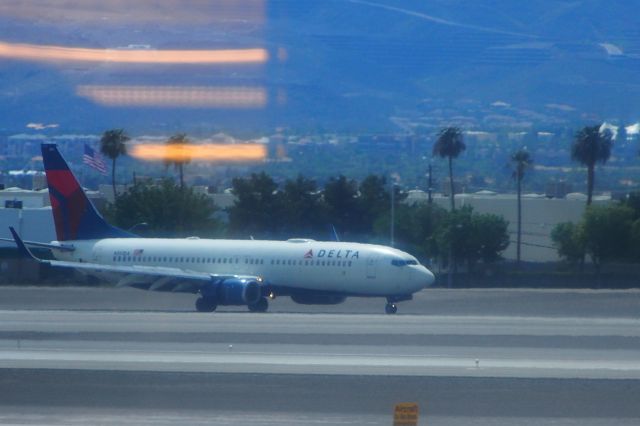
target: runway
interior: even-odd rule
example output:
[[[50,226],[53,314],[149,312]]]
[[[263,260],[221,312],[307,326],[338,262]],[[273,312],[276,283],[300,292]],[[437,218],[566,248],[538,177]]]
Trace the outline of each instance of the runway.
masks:
[[[201,314],[146,305],[142,311],[97,309],[91,297],[73,301],[74,310],[65,309],[42,297],[40,310],[32,299],[28,309],[13,306],[0,288],[0,424],[249,424],[266,425],[299,424],[390,424],[393,404],[411,400],[420,403],[423,425],[628,425],[640,423],[640,319],[626,308],[630,294],[605,294],[609,316],[507,315],[503,308],[489,309],[489,302],[479,303],[470,315],[452,307],[451,314],[407,314],[394,316],[372,313],[323,312],[254,314],[232,311]],[[450,292],[437,295],[458,307],[484,296]],[[98,290],[97,295],[108,294],[111,302],[129,294],[111,290]],[[584,297],[567,311],[579,314],[589,304]],[[544,291],[535,297],[552,303],[559,295]],[[502,298],[525,300],[531,294],[505,293]],[[375,306],[368,301],[357,306],[364,312]],[[62,290],[65,295],[87,293]],[[569,300],[572,294],[561,294],[561,299]]]
[[[386,316],[382,315],[290,314],[249,315],[244,313],[209,315],[194,313],[122,313],[50,311],[0,311],[0,368],[61,368],[117,370],[227,373],[332,374],[483,377],[640,379],[640,320],[624,319],[553,319],[498,317]]]

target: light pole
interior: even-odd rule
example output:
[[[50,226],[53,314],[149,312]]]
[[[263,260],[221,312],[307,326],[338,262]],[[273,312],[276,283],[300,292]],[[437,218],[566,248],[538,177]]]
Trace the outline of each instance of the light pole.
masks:
[[[428,204],[431,205],[433,201],[432,196],[433,187],[432,176],[432,160],[429,161],[428,172]]]
[[[392,177],[391,186],[391,192],[390,196],[391,200],[391,210],[390,231],[390,247],[394,247],[395,243],[394,239],[395,229],[395,183]]]

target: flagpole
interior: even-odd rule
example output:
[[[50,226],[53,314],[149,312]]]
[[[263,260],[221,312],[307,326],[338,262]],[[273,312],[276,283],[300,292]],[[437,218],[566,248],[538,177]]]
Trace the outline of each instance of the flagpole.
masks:
[[[83,150],[83,160],[81,164],[80,179],[80,187],[83,188],[84,188],[84,172],[85,168],[84,155],[84,147]]]

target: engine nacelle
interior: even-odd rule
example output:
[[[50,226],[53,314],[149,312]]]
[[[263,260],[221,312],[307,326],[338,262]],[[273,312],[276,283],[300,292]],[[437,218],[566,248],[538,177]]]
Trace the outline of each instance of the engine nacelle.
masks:
[[[262,292],[260,284],[254,280],[235,278],[229,278],[219,283],[216,290],[216,295],[217,303],[221,305],[249,305],[257,303],[262,296]]]
[[[310,305],[334,305],[342,303],[346,300],[346,296],[334,294],[328,294],[301,293],[297,294],[291,295],[291,299],[295,302],[299,304]]]

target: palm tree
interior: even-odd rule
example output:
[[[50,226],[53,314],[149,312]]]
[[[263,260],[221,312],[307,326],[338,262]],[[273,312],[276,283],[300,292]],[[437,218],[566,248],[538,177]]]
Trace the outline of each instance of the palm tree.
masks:
[[[180,149],[175,153],[179,155],[177,155],[172,158],[171,156],[165,160],[165,165],[168,166],[173,164],[175,168],[179,171],[179,175],[180,187],[182,191],[184,188],[184,165],[188,164],[191,160],[186,149]],[[185,133],[177,133],[169,138],[166,143],[169,145],[177,145],[183,147],[190,143],[190,142]]]
[[[452,212],[455,208],[455,195],[453,179],[453,172],[452,159],[459,157],[457,156],[467,148],[463,141],[463,136],[461,130],[456,127],[448,127],[442,129],[439,133],[436,142],[433,147],[433,155],[436,155],[442,158],[448,158],[449,174],[450,185],[451,207]]]
[[[517,183],[517,263],[520,264],[521,258],[521,231],[522,225],[521,204],[522,182],[526,169],[532,165],[533,161],[529,153],[526,148],[522,148],[511,155],[511,163],[513,167],[513,178]]]
[[[587,179],[587,205],[591,205],[595,179],[595,166],[599,161],[602,165],[610,158],[613,141],[612,135],[609,129],[602,131],[600,125],[586,126],[581,130],[576,133],[571,149],[571,158],[587,167],[588,174]]]
[[[466,149],[463,139],[462,131],[456,127],[448,127],[442,129],[439,133],[435,144],[434,144],[432,153],[442,158],[448,158],[451,208],[452,213],[455,209],[455,194],[453,176],[453,169],[452,160],[458,157],[460,153]],[[450,243],[448,258],[448,288],[452,288],[453,284],[453,269],[458,269],[454,258],[453,249],[453,242]]]
[[[114,200],[117,198],[115,179],[116,167],[116,161],[119,156],[127,154],[126,146],[126,142],[130,140],[130,137],[125,133],[124,129],[112,129],[104,132],[100,141],[100,149],[103,154],[112,160],[112,184]]]

